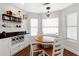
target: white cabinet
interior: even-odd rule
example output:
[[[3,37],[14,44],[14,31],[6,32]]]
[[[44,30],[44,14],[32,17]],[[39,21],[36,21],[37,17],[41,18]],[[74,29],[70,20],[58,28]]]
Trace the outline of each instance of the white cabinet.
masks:
[[[19,50],[20,48],[20,46],[18,45],[14,45],[16,46],[12,46],[11,49],[11,55],[13,55],[21,50]]]
[[[29,42],[28,38],[29,40],[29,35],[27,34],[25,35],[24,36],[24,41],[21,42],[14,45],[11,45],[10,49],[11,47],[11,55],[13,55],[17,53],[28,46]]]
[[[26,34],[25,37],[25,46],[27,47],[30,43],[29,39],[30,41],[30,34]]]
[[[5,39],[0,39],[0,56],[10,56],[10,38],[3,38]]]
[[[24,48],[25,48],[24,43],[25,42],[20,42],[22,43],[19,43],[15,45],[11,46],[11,55],[13,55],[20,51]]]
[[[10,43],[10,49],[11,55],[13,55],[25,48],[30,44],[29,39],[30,41],[30,36],[31,35],[28,34],[24,35],[24,41],[21,42],[14,45],[11,45]]]

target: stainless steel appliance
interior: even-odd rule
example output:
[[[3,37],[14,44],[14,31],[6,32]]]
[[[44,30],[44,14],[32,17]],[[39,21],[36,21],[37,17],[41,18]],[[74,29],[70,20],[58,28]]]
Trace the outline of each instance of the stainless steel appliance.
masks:
[[[14,45],[24,41],[24,35],[20,35],[18,36],[12,37],[11,42],[12,45]]]

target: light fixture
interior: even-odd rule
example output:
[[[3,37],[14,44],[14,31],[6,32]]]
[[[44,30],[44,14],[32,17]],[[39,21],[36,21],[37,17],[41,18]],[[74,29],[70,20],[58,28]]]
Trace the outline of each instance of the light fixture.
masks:
[[[47,5],[51,3],[45,3],[42,5]]]
[[[48,17],[50,17],[50,11],[51,7],[46,7],[47,12],[46,15]]]
[[[19,9],[18,14],[20,18],[21,16],[21,11]]]
[[[50,14],[45,15],[48,17],[50,17]]]
[[[50,7],[46,7],[47,10],[50,10]]]

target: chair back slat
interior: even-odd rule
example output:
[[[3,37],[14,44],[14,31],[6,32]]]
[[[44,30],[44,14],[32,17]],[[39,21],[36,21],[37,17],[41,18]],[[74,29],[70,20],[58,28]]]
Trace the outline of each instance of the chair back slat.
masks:
[[[61,40],[57,39],[55,39],[53,46],[53,56],[63,56],[63,52],[64,48],[62,44]]]

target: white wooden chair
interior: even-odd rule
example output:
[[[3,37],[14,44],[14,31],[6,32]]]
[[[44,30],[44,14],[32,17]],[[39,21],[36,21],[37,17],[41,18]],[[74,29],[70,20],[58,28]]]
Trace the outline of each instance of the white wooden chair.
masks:
[[[34,53],[36,52],[41,53],[37,56],[41,55],[42,56],[44,51],[44,49],[43,51],[40,47],[39,49],[37,45],[39,44],[36,40],[35,42],[35,37],[31,37],[30,42],[30,54],[31,56],[35,56]]]
[[[55,40],[54,39],[53,50],[53,54],[51,55],[56,56],[63,56],[64,48],[64,47],[61,40],[59,39]]]

